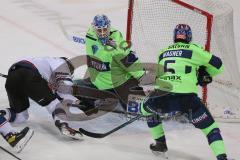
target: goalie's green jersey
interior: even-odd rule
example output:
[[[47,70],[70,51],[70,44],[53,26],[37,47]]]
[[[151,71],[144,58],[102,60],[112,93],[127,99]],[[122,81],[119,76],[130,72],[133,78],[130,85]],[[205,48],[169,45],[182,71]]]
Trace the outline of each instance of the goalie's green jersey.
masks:
[[[109,37],[110,41],[108,45],[102,45],[94,31],[92,27],[88,31],[86,37],[86,49],[88,62],[87,63],[91,81],[97,88],[102,90],[115,88],[119,86],[124,83],[132,77],[138,79],[144,74],[143,68],[137,57],[135,56],[134,52],[131,51],[126,42],[122,36],[121,32],[118,31],[112,28],[110,32],[110,36]]]
[[[158,58],[158,66],[156,76],[156,88],[166,91],[174,93],[198,93],[197,78],[197,71],[200,66],[205,66],[207,71],[211,76],[215,76],[223,71],[223,65],[221,59],[213,55],[206,51],[202,48],[195,44],[189,44],[178,42],[162,50]]]

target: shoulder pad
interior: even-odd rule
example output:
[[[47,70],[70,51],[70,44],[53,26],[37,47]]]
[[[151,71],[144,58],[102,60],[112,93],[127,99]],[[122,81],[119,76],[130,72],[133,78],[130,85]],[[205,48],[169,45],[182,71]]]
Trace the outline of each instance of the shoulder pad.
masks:
[[[194,43],[190,44],[198,48],[203,49],[205,49],[203,47]]]
[[[114,31],[110,31],[110,35],[114,33],[115,32],[119,32],[116,30],[112,30]]]
[[[86,38],[88,38],[95,41],[97,40],[97,38],[92,28],[93,27],[90,27],[87,32],[86,34]]]
[[[115,29],[111,29],[110,34],[110,36],[114,36],[116,34],[120,34],[121,36],[121,32]]]
[[[90,39],[94,41],[97,41],[97,39],[92,36],[93,35],[87,34],[86,37],[88,39]]]

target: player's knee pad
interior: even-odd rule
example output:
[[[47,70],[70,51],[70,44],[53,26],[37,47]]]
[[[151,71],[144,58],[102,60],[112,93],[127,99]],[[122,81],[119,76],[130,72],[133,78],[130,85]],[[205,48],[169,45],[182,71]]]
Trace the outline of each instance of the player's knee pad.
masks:
[[[207,135],[208,143],[210,144],[216,141],[223,140],[221,135],[220,130],[219,128],[215,128],[211,130]]]
[[[16,114],[16,117],[14,121],[12,122],[17,123],[22,123],[28,120],[29,116],[28,111],[26,110],[22,112]]]

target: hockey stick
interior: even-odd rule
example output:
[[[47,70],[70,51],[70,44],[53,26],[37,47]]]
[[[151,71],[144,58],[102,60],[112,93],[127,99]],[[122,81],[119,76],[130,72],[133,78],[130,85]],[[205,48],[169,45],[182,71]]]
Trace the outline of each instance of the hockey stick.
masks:
[[[122,128],[123,128],[128,125],[139,119],[143,117],[143,115],[137,115],[137,116],[124,123],[117,127],[105,133],[96,133],[87,131],[82,128],[79,128],[79,131],[83,134],[90,137],[97,138],[103,138],[117,131]]]
[[[132,116],[136,116],[137,114],[132,113],[123,111],[114,110],[101,108],[102,107],[95,107],[95,108],[87,110],[88,111],[85,111],[90,113],[96,109],[100,110],[98,111],[110,112],[119,114],[123,114]],[[73,104],[66,104],[69,106],[76,107],[80,109],[84,109],[87,107],[83,105]]]
[[[83,134],[90,137],[97,138],[103,138],[117,131],[122,128],[123,128],[129,124],[130,124],[135,121],[141,118],[142,117],[144,116],[140,114],[137,115],[137,116],[124,123],[105,133],[98,133],[90,132],[86,130],[82,129],[84,128],[79,128],[79,131]],[[133,114],[122,111],[116,111],[108,109],[106,109],[99,107],[95,107],[102,111],[109,112],[111,112],[120,114],[124,114],[135,115]],[[78,107],[80,109],[85,109],[86,106],[82,105],[72,104],[68,104],[69,106]],[[91,109],[86,112],[91,112],[92,109]]]
[[[7,75],[0,73],[0,76],[6,78],[7,78]]]
[[[19,160],[22,160],[20,158],[16,156],[12,153],[1,146],[0,147],[1,149],[13,157]]]

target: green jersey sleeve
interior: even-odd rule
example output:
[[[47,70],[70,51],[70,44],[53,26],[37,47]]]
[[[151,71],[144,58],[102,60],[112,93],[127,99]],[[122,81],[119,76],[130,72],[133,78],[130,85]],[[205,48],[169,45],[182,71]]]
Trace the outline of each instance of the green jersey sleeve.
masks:
[[[222,72],[223,72],[224,66],[220,58],[216,56],[211,54],[211,53],[196,45],[193,45],[193,51],[197,53],[193,56],[195,56],[195,59],[194,59],[199,66],[204,66],[206,67],[206,71],[212,76],[214,76]]]
[[[145,72],[142,65],[140,61],[136,55],[135,52],[130,49],[125,39],[123,38],[121,33],[119,32],[116,36],[115,40],[117,40],[118,47],[117,48],[115,52],[114,51],[113,59],[117,64],[121,66],[121,68],[131,75],[132,76],[137,79],[138,79],[143,76],[143,75]]]

